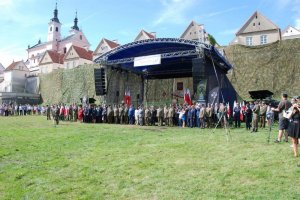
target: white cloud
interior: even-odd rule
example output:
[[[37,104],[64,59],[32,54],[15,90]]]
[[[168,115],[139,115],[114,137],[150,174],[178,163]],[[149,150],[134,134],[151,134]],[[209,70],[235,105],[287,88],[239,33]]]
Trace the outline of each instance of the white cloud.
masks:
[[[9,46],[4,48],[0,48],[0,62],[5,68],[9,65],[14,61],[18,61],[24,59],[25,62],[26,57],[26,53],[27,55],[25,48],[21,46],[18,44],[13,44]]]
[[[156,26],[160,24],[167,23],[165,22],[176,24],[181,24],[186,23],[186,14],[195,4],[199,2],[200,1],[194,0],[161,0],[161,3],[164,8],[163,9],[158,18],[154,21],[153,25]]]

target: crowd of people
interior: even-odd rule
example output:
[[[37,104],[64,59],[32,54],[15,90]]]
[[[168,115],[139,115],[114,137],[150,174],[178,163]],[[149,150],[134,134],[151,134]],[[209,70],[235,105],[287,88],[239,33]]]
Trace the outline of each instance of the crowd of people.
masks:
[[[207,104],[196,103],[192,105],[185,104],[181,105],[172,104],[168,106],[146,106],[142,105],[138,106],[121,104],[119,105],[98,105],[92,104],[84,106],[75,104],[69,105],[59,104],[61,105],[49,105],[45,106],[24,104],[20,105],[0,104],[0,116],[10,116],[43,115],[47,116],[47,120],[53,119],[55,124],[59,124],[59,121],[65,121],[89,123],[129,124],[143,126],[170,126],[168,127],[178,126],[183,128],[187,127],[192,128],[210,128],[223,127],[225,128],[230,127],[241,128],[241,121],[245,122],[246,129],[252,132],[257,132],[259,128],[264,128],[267,126],[271,126],[274,120],[274,113],[278,112],[279,122],[278,138],[274,142],[280,143],[284,134],[286,143],[289,135],[292,139],[294,155],[298,157],[298,146],[300,134],[300,114],[299,110],[300,104],[300,97],[293,98],[289,102],[287,95],[283,93],[282,100],[276,108],[263,101],[257,101],[245,103],[239,103],[235,102],[232,109],[228,104],[221,103]]]
[[[46,110],[46,106],[37,105],[23,104],[18,105],[8,104],[0,104],[0,116],[12,116],[16,115],[20,116],[31,115],[42,115],[44,114]]]

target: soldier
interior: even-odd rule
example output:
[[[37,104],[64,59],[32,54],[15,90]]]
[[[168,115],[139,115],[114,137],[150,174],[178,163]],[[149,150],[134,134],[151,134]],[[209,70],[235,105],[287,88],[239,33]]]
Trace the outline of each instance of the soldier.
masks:
[[[163,124],[163,111],[160,105],[159,108],[157,110],[157,115],[156,116],[158,120],[158,126],[162,126]]]
[[[196,110],[194,105],[193,104],[190,108],[190,112],[189,110],[190,114],[190,118],[189,127],[191,128],[195,127],[195,120],[196,114]]]
[[[119,116],[120,124],[124,124],[124,115],[125,117],[124,108],[122,104],[119,106]]]
[[[207,123],[207,127],[210,128],[212,124],[212,109],[210,104],[208,104],[207,108],[205,110],[205,116]]]
[[[107,112],[108,107],[104,104],[102,108],[102,113],[103,123],[108,123]]]
[[[153,107],[155,106],[151,106],[150,112],[151,116],[151,126],[155,125],[156,120],[157,110]]]
[[[78,118],[78,108],[76,104],[72,106],[73,112],[73,118],[74,122],[76,122]]]
[[[113,118],[114,114],[111,106],[110,104],[107,109],[107,121],[109,124],[113,123]]]
[[[124,122],[125,124],[129,124],[129,114],[128,116],[129,109],[127,104],[124,109]]]
[[[170,107],[168,111],[168,125],[171,127],[173,127],[174,123],[173,119],[174,117],[174,109],[172,105],[170,105]]]
[[[58,125],[59,124],[60,110],[58,107],[59,106],[54,105],[52,109],[52,116],[54,125]]]
[[[169,107],[165,106],[163,111],[164,115],[164,120],[166,127],[168,124],[168,108]]]
[[[69,107],[69,120],[72,122],[74,120],[73,117],[74,116],[73,113],[74,112],[73,107],[71,104]]]
[[[260,108],[260,128],[265,128],[266,118],[267,106],[263,100],[261,107]]]
[[[145,125],[148,126],[150,125],[150,121],[151,115],[150,111],[148,107],[146,107],[145,112]]]
[[[48,105],[47,104],[46,111],[47,120],[51,120],[51,116],[50,115],[51,111],[51,107]]]
[[[139,125],[142,126],[144,125],[144,111],[143,106],[140,106],[139,112],[138,113]]]
[[[204,104],[202,104],[200,111],[200,116],[199,114],[200,120],[201,128],[205,128],[205,123],[206,125],[205,120],[205,114],[206,108]]]
[[[250,132],[257,132],[258,130],[258,122],[259,118],[260,108],[257,101],[255,101],[254,106],[252,110],[253,114],[252,123],[252,131]]]
[[[114,105],[113,113],[114,119],[114,123],[117,124],[119,123],[119,110],[117,105]]]

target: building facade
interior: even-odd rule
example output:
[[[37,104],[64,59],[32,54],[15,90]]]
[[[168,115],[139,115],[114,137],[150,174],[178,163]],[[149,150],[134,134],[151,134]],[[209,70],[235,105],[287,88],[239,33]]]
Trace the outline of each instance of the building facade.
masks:
[[[62,24],[60,22],[58,18],[58,11],[56,6],[53,17],[48,24],[48,33],[46,42],[42,42],[39,39],[38,43],[32,46],[28,46],[27,53],[28,51],[28,59],[26,63],[27,66],[30,71],[30,73],[36,75],[42,71],[39,66],[40,62],[44,55],[46,51],[52,51],[56,52],[60,54],[66,54],[72,45],[75,45],[84,48],[89,49],[90,45],[87,39],[82,31],[78,28],[78,23],[77,12],[74,20],[74,24],[71,28],[67,37],[63,38],[61,36],[61,28]]]
[[[67,69],[72,69],[81,65],[88,64],[92,64],[93,62],[93,52],[83,48],[76,46],[72,45],[64,57],[64,68]]]
[[[3,92],[18,92],[22,93],[25,92],[26,80],[29,75],[29,70],[23,61],[17,61],[19,62],[14,62],[9,65],[4,71],[4,80],[0,85],[0,90]]]
[[[115,40],[112,41],[105,38],[103,38],[99,43],[94,52],[93,53],[93,60],[97,58],[101,55],[121,45]]]
[[[281,40],[281,32],[280,28],[267,18],[257,11],[246,21],[246,22],[240,29],[236,34],[236,36],[234,40],[230,43],[232,45],[237,44],[250,46],[254,46],[267,44],[275,42]]]
[[[291,39],[293,39],[300,38],[300,30],[296,29],[295,27],[289,26],[283,31],[282,32],[282,40]]]
[[[203,24],[198,24],[194,21],[192,21],[180,37],[180,38],[190,40],[199,41],[204,43],[209,44],[208,35],[208,34],[205,29]]]

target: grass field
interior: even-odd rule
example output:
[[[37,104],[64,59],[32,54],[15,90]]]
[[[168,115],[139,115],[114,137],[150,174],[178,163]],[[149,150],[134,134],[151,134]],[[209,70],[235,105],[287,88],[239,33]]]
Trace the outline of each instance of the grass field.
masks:
[[[268,134],[267,129],[252,134],[243,129],[230,129],[231,138],[227,143],[225,131],[219,128],[215,133],[210,130],[172,128],[160,127],[144,127],[97,124],[85,124],[64,122],[55,127],[43,117],[28,116],[20,117],[0,118],[0,199],[273,199],[300,199],[300,168],[296,166],[300,158],[294,158],[290,144],[285,143],[277,144],[273,143],[277,130],[273,131],[270,144],[266,141]]]

